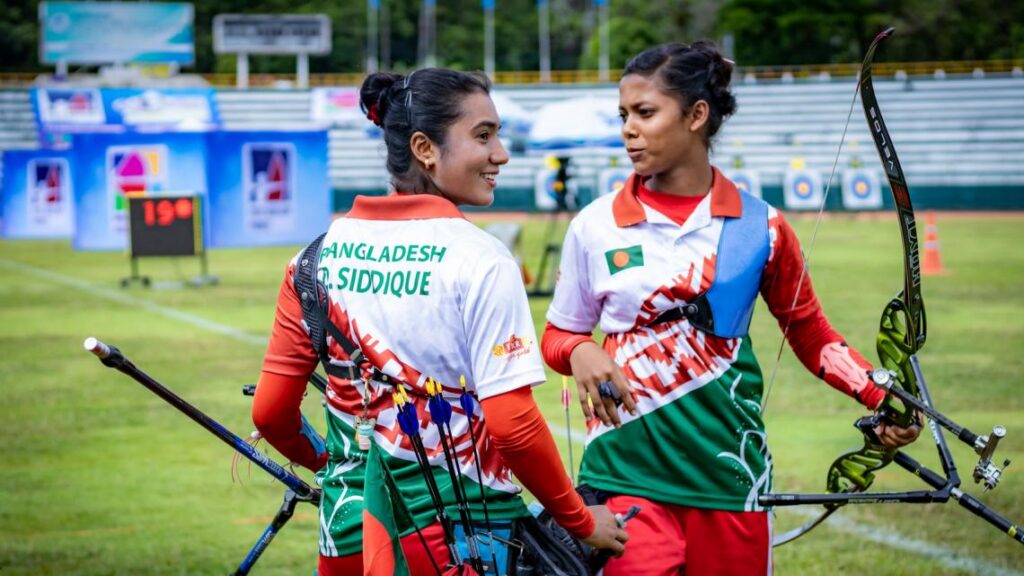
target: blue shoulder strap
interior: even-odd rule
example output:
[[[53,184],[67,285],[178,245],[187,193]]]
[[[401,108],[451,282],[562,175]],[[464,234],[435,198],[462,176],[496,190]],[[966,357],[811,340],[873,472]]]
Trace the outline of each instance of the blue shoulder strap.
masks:
[[[726,218],[719,243],[714,281],[708,291],[698,296],[686,309],[687,319],[698,329],[725,338],[743,337],[747,334],[760,286],[761,277],[769,255],[770,244],[768,233],[768,204],[744,192],[740,192],[742,204],[742,218]]]

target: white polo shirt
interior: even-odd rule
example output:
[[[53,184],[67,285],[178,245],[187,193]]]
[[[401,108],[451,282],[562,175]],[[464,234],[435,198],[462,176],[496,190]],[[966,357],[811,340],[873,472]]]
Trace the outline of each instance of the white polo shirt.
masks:
[[[505,245],[467,220],[455,205],[440,197],[421,195],[413,196],[357,197],[352,210],[343,218],[335,220],[324,239],[318,274],[329,290],[332,321],[346,331],[376,368],[413,386],[421,386],[428,376],[450,387],[458,387],[459,377],[465,375],[470,390],[481,400],[525,385],[541,383],[546,379],[519,269]],[[266,361],[271,371],[287,375],[303,374],[316,360],[306,345],[309,336],[297,329],[290,335],[296,341],[271,345]],[[344,367],[347,362],[337,346],[330,347],[335,363]],[[290,312],[301,318],[300,309]],[[293,259],[288,274],[294,269]]]
[[[425,383],[428,377],[440,382],[453,408],[451,426],[461,450],[470,448],[469,423],[458,402],[461,375],[478,401],[522,387],[540,384],[546,379],[534,326],[519,268],[505,245],[467,220],[454,204],[440,197],[423,195],[391,197],[357,197],[351,212],[333,222],[324,240],[319,263],[319,277],[329,290],[329,319],[355,343],[375,368],[411,386],[422,418],[426,418]],[[278,324],[264,360],[264,371],[289,376],[307,376],[317,365],[291,279],[298,256],[290,263],[278,305]],[[376,418],[376,440],[391,456],[415,463],[414,455],[398,424],[390,384],[372,382],[370,413]],[[326,399],[329,413],[346,436],[351,434],[362,407],[362,385],[331,375]],[[519,491],[500,458],[486,459],[483,478],[490,488],[513,494]],[[444,462],[434,426],[424,428],[424,439],[434,464]],[[332,343],[329,353],[332,363],[342,367],[352,365],[341,347]],[[477,404],[473,425],[481,442],[486,442],[486,428],[481,427],[482,412]],[[475,481],[475,462],[465,464],[462,472]]]
[[[571,223],[564,240],[558,285],[546,318],[554,325],[568,331],[587,333],[597,324],[605,334],[621,333],[648,323],[661,313],[691,300],[709,287],[714,273],[714,262],[725,217],[739,217],[743,211],[737,188],[715,169],[713,191],[707,194],[682,226],[656,210],[640,202],[633,191],[637,184],[635,173],[618,194],[603,196],[584,208]],[[770,209],[770,218],[776,214]]]

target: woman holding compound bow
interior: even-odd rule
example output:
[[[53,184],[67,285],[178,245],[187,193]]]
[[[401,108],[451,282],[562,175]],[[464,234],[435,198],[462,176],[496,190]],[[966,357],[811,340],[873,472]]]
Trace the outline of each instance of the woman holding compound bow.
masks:
[[[493,522],[529,515],[510,476],[512,471],[570,533],[599,548],[621,554],[627,537],[605,506],[586,507],[571,485],[547,426],[532,397],[531,387],[546,380],[520,273],[507,248],[464,218],[459,205],[486,206],[493,201],[497,175],[509,156],[498,139],[499,121],[485,77],[442,69],[424,69],[405,76],[376,72],[361,85],[361,103],[369,119],[382,128],[394,194],[383,197],[358,196],[346,217],[335,220],[323,240],[316,270],[327,293],[327,319],[338,332],[327,340],[325,363],[330,378],[326,396],[327,454],[317,454],[310,439],[302,435],[299,407],[308,379],[319,359],[310,339],[293,279],[299,258],[289,263],[280,291],[274,326],[254,402],[253,418],[262,435],[285,456],[317,472],[324,494],[320,512],[320,576],[361,573],[362,492],[365,454],[360,450],[356,429],[371,431],[424,539],[413,533],[402,538],[402,547],[414,574],[430,574],[452,561],[451,524],[437,519],[452,515],[460,495],[478,522],[482,509]],[[424,424],[405,431],[399,409],[403,392],[425,422],[429,394],[452,396],[463,374],[469,379],[470,415],[455,402],[447,438],[456,458],[446,460],[446,434]],[[369,377],[367,387],[347,370],[356,367]]]
[[[761,295],[802,364],[832,386],[873,410],[883,400],[884,392],[868,383],[869,363],[831,327],[813,291],[796,236],[779,212],[759,199],[743,193],[709,162],[710,141],[737,107],[729,87],[733,66],[710,42],[667,44],[644,51],[629,62],[619,83],[623,139],[635,172],[617,194],[599,198],[580,212],[566,231],[559,280],[548,314],[543,346],[544,359],[558,372],[575,376],[584,410],[591,417],[580,479],[606,497],[610,510],[620,513],[637,504],[644,510],[630,522],[631,544],[625,555],[606,564],[604,576],[746,574],[771,574],[771,521],[756,499],[771,489],[771,460],[760,410],[764,382],[747,333],[757,294]],[[895,447],[913,441],[920,431],[883,424],[874,430],[882,443]],[[590,335],[597,324],[607,337],[599,347]],[[590,398],[597,418],[586,406]]]

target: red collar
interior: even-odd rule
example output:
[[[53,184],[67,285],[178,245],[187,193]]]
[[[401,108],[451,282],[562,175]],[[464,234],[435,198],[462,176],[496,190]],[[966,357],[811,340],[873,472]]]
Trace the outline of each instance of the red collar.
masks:
[[[371,220],[410,220],[440,218],[465,218],[456,205],[443,197],[426,194],[393,194],[385,196],[356,196],[352,208],[344,217]]]
[[[634,171],[613,200],[612,209],[616,224],[620,227],[628,227],[648,220],[643,206],[637,197],[637,189],[642,179]],[[742,206],[740,194],[735,185],[722,174],[716,167],[712,166],[713,174],[713,179],[711,191],[711,217],[740,217],[742,213]]]

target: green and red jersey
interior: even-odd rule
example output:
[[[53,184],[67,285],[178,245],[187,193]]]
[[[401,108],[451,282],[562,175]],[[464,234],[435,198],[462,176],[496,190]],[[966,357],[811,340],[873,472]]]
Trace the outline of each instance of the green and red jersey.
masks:
[[[635,173],[616,195],[602,197],[583,209],[570,225],[564,241],[559,281],[547,317],[543,356],[556,371],[569,374],[568,354],[598,326],[607,336],[602,346],[623,372],[638,400],[636,417],[621,409],[622,428],[614,429],[590,420],[580,480],[604,490],[680,505],[738,511],[758,510],[757,497],[771,490],[772,465],[760,409],[764,378],[748,337],[723,338],[697,330],[686,318],[655,324],[661,313],[688,304],[713,285],[724,222],[743,216],[742,201],[761,201],[739,194],[735,186],[715,168],[711,191],[700,199],[676,199],[647,190]],[[867,383],[868,363],[829,325],[807,277],[799,281],[804,262],[796,236],[777,210],[767,207],[769,256],[762,272],[758,291],[781,326],[788,326],[787,339],[803,363],[832,386],[873,408],[881,401],[883,393]]]

